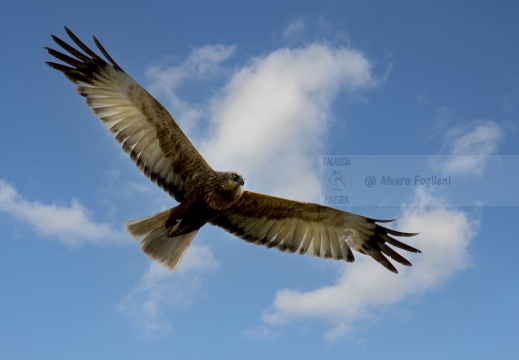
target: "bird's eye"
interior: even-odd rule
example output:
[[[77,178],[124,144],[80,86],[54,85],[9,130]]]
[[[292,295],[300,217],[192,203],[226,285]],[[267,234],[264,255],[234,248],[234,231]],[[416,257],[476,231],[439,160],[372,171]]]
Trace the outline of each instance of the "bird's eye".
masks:
[[[236,173],[232,173],[231,175],[232,179],[237,179],[237,177],[238,177]]]

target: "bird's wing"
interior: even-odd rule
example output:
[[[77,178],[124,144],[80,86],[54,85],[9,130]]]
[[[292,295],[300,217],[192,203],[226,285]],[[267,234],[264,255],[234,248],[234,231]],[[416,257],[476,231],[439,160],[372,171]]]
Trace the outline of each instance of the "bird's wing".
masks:
[[[108,62],[84,45],[70,30],[64,28],[72,40],[83,52],[76,49],[57,37],[51,36],[54,40],[68,55],[47,47],[48,53],[67,65],[47,61],[49,66],[65,74],[68,79],[77,85],[77,92],[86,98],[86,102],[96,115],[110,131],[118,142],[145,175],[171,195],[178,201],[182,201],[186,192],[189,188],[189,181],[198,173],[212,170],[181,130],[172,117],[161,104],[117,65],[95,37],[95,43]]]
[[[294,201],[251,192],[245,190],[237,204],[210,222],[239,237],[254,244],[277,248],[282,251],[293,252],[326,258],[342,259],[348,262],[354,261],[354,256],[351,249],[369,255],[391,271],[397,273],[396,269],[384,254],[404,265],[411,266],[410,262],[393,250],[388,244],[412,252],[420,251],[395,239],[391,236],[409,237],[417,234],[399,232],[380,226],[375,222],[389,222],[372,219],[316,204]]]

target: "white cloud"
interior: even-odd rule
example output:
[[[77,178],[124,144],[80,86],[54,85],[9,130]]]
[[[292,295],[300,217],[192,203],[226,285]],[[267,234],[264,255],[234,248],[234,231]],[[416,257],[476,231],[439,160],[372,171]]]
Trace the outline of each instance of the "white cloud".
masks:
[[[278,332],[273,332],[272,329],[266,326],[262,325],[258,325],[244,330],[243,331],[242,333],[245,338],[247,338],[255,340],[260,340],[276,338],[281,334]]]
[[[30,201],[22,197],[12,185],[0,180],[0,210],[29,225],[37,232],[45,237],[53,238],[69,245],[79,245],[85,243],[94,243],[118,241],[125,237],[121,231],[113,230],[108,224],[100,223],[95,223],[91,218],[90,212],[75,199],[72,200],[70,205],[44,204],[38,201]]]
[[[291,21],[283,31],[282,36],[285,39],[292,39],[302,35],[306,28],[306,26],[305,22],[301,19],[296,19],[298,20]]]
[[[410,268],[400,267],[398,276],[389,272],[369,257],[359,256],[353,265],[345,264],[341,274],[334,284],[305,292],[288,289],[280,290],[276,295],[271,309],[263,317],[266,324],[273,325],[286,324],[300,318],[322,319],[332,327],[325,335],[326,340],[333,341],[353,333],[359,321],[374,318],[384,310],[404,299],[421,294],[441,284],[453,274],[466,267],[470,260],[468,246],[474,236],[479,222],[463,212],[443,207],[427,208],[429,201],[426,193],[417,194],[417,203],[403,211],[403,215],[398,223],[400,230],[421,232],[419,236],[408,241],[413,245],[421,249],[423,253],[409,256],[413,264]]]
[[[305,292],[289,289],[280,290],[276,295],[270,310],[264,314],[263,319],[265,323],[271,326],[287,324],[300,319],[321,319],[330,325],[330,330],[323,335],[330,342],[352,335],[358,322],[374,318],[383,311],[387,311],[391,306],[407,298],[420,295],[443,284],[446,280],[470,264],[469,244],[476,235],[479,228],[479,216],[470,216],[467,212],[450,208],[444,201],[443,206],[430,207],[431,204],[438,205],[438,199],[434,198],[429,189],[420,189],[415,194],[414,202],[404,209],[397,226],[401,231],[420,232],[420,236],[408,239],[411,244],[422,250],[422,254],[413,254],[409,257],[414,266],[409,268],[399,268],[400,274],[395,275],[387,271],[369,257],[359,256],[354,265],[345,265],[341,274],[333,284]],[[448,131],[446,147],[453,154],[465,153],[478,154],[485,154],[496,151],[502,136],[502,129],[494,122],[484,122],[462,132],[459,128]],[[465,164],[464,173],[474,173],[473,164]],[[478,171],[484,172],[484,163],[478,163]]]
[[[261,57],[255,58],[247,65],[236,71],[220,96],[212,100],[209,136],[201,145],[201,152],[215,168],[240,170],[247,177],[253,179],[254,183],[247,183],[248,188],[261,189],[286,196],[299,197],[311,188],[316,193],[313,199],[317,198],[316,155],[323,150],[324,140],[331,118],[330,108],[333,101],[342,90],[354,93],[376,86],[370,63],[362,53],[346,48],[315,43],[298,49],[282,48]]]
[[[486,155],[495,153],[499,144],[503,137],[503,131],[499,125],[492,121],[486,120],[488,121],[482,121],[476,124],[473,129],[467,129],[463,127],[457,127],[448,132],[446,136],[446,147],[451,155],[462,155],[466,154],[473,155]]]
[[[445,136],[443,150],[449,155],[437,158],[433,166],[447,174],[452,175],[456,174],[481,176],[486,164],[489,159],[488,155],[495,154],[504,136],[504,130],[494,121],[487,120],[471,124],[471,127],[461,126],[454,128],[447,132]]]
[[[160,94],[172,94],[174,90],[183,85],[186,80],[192,81],[202,79],[207,76],[218,74],[221,70],[220,64],[232,56],[235,50],[235,46],[227,46],[220,43],[215,45],[208,45],[194,48],[185,60],[178,65],[168,67],[162,63],[156,63],[148,67],[146,72],[153,82],[149,89],[154,93],[157,92]]]
[[[206,272],[217,269],[219,265],[208,247],[194,244],[188,249],[177,270],[172,271],[155,262],[150,261],[150,265],[140,282],[117,307],[118,311],[131,318],[137,328],[142,331],[143,335],[148,338],[153,338],[163,336],[172,332],[173,328],[166,313],[166,309],[174,307],[189,307],[203,292],[203,282],[201,275]]]

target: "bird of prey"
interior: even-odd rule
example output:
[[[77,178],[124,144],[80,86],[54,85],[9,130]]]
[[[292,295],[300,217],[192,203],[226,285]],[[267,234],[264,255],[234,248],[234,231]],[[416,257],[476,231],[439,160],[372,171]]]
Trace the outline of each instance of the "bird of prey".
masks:
[[[392,272],[398,272],[385,255],[403,265],[410,266],[410,262],[388,245],[416,253],[420,251],[392,237],[408,237],[416,234],[397,231],[378,225],[394,220],[377,220],[317,204],[290,200],[244,190],[244,179],[239,172],[213,170],[192,144],[165,108],[118,65],[94,36],[93,40],[105,60],[89,48],[65,27],[67,34],[79,49],[52,35],[53,40],[63,49],[59,51],[46,47],[49,54],[63,63],[47,62],[49,66],[61,72],[76,85],[78,93],[85,98],[89,106],[143,173],[178,202],[177,206],[144,218],[127,222],[127,230],[131,236],[142,241],[142,250],[153,259],[172,269],[177,266],[199,229],[206,224],[217,226],[253,244],[275,247],[281,251],[354,262],[352,249],[370,256]]]

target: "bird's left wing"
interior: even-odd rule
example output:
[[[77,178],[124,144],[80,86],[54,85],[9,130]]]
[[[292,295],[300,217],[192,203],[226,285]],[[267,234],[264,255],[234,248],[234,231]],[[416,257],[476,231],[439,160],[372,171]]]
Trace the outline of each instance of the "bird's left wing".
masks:
[[[316,204],[289,200],[256,193],[245,190],[237,204],[210,222],[239,237],[254,244],[277,248],[283,251],[327,258],[340,259],[350,262],[354,262],[354,256],[351,249],[369,255],[391,271],[397,273],[396,268],[383,254],[404,265],[408,266],[412,264],[386,244],[412,252],[420,251],[395,239],[391,236],[408,237],[416,234],[396,231],[380,226],[375,222],[388,222],[365,217]]]
[[[94,36],[96,45],[109,62],[105,61],[76,37],[69,29],[65,28],[68,35],[82,51],[78,50],[57,37],[52,35],[55,42],[69,54],[63,53],[47,47],[48,53],[64,63],[46,62],[49,66],[65,74],[68,79],[77,85],[77,92],[86,98],[87,104],[102,121],[122,147],[145,175],[171,195],[178,201],[182,201],[189,188],[190,179],[194,179],[198,173],[213,171],[184,134],[172,117],[162,105],[118,66]]]

